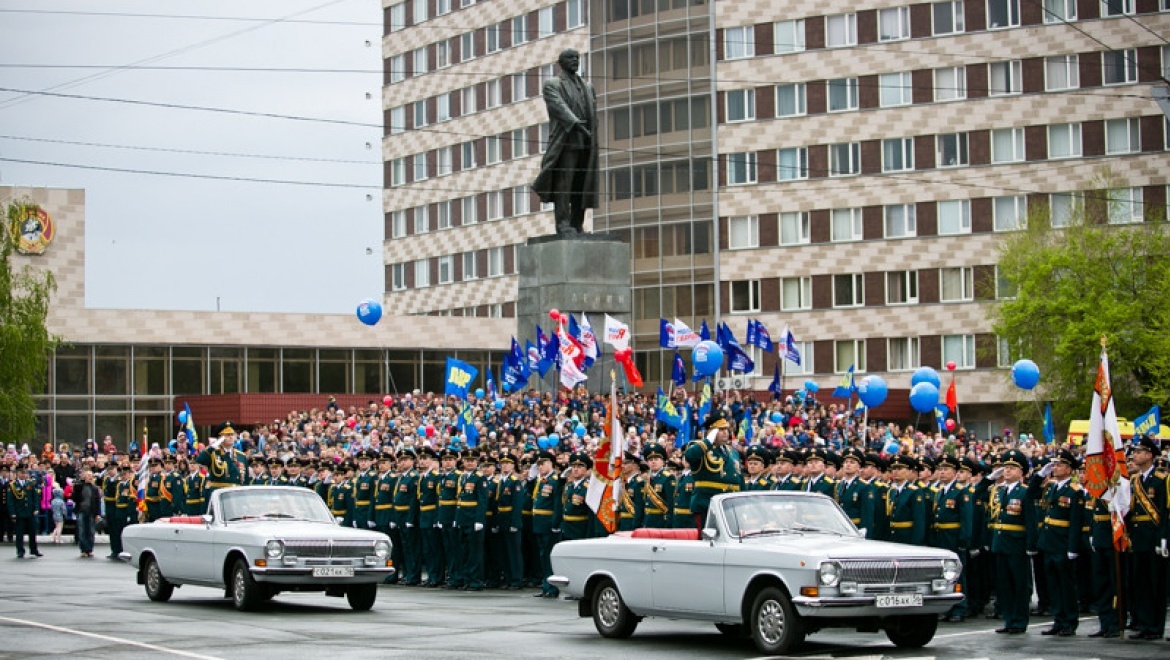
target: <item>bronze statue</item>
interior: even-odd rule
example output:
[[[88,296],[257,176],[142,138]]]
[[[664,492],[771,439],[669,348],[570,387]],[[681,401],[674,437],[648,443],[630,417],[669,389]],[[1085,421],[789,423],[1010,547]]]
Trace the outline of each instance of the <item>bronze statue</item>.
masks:
[[[544,83],[542,93],[545,100],[550,122],[549,143],[542,160],[540,173],[533,184],[533,188],[543,203],[553,203],[558,235],[573,236],[583,231],[585,209],[597,207],[598,198],[597,187],[598,160],[596,94],[593,86],[578,75],[580,56],[576,49],[563,50],[558,59],[561,72]]]

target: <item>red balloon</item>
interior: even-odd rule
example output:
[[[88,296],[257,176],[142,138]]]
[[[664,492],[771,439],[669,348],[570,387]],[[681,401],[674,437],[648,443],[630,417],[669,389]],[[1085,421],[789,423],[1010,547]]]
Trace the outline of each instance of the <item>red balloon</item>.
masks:
[[[555,321],[559,321],[561,316],[559,310],[554,308],[549,311],[549,316],[551,320]]]
[[[568,323],[569,318],[568,315],[564,314],[565,313],[560,313],[558,319],[560,323],[565,324],[563,323]]]
[[[947,419],[945,423],[946,429],[949,431],[954,431],[956,424],[955,420],[951,419]]]
[[[357,422],[354,416],[349,416],[346,421],[346,425],[351,429],[356,427]]]
[[[425,432],[427,437],[433,437],[435,432],[435,428],[433,426],[429,425],[425,427]]]
[[[390,395],[386,395],[383,399],[383,404],[387,406],[389,406],[393,404],[393,399]]]
[[[945,366],[946,366],[946,369],[950,371],[954,371],[957,367],[957,365],[955,361],[948,361]]]

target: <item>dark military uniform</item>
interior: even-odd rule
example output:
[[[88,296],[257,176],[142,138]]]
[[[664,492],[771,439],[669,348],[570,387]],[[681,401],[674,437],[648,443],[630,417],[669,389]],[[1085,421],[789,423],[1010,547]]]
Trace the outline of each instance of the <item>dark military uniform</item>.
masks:
[[[185,476],[183,486],[185,509],[186,515],[202,515],[207,513],[207,503],[206,477],[199,468],[195,467]]]
[[[1041,504],[1036,516],[1039,524],[1037,548],[1043,557],[1053,616],[1053,626],[1043,634],[1067,636],[1075,634],[1079,620],[1079,602],[1075,561],[1080,551],[1082,519],[1084,514],[1083,489],[1069,478],[1043,486],[1043,477],[1038,473],[1032,477],[1029,488],[1033,493],[1042,491]],[[1055,460],[1068,465],[1071,471],[1075,471],[1079,463],[1077,457],[1067,450],[1061,450]]]
[[[108,515],[108,523],[111,552],[111,557],[116,557],[123,552],[122,535],[124,529],[137,521],[137,494],[133,481],[133,471],[127,466],[121,471],[122,475],[116,486],[113,513]]]
[[[369,523],[374,520],[373,499],[375,492],[375,483],[376,475],[373,469],[367,469],[359,472],[353,480],[353,499],[352,526],[361,529],[369,529]],[[358,458],[365,458],[372,461],[378,458],[373,450],[366,450],[360,454]]]
[[[949,550],[959,556],[963,566],[959,581],[964,593],[966,593],[966,569],[973,525],[971,491],[956,480],[946,483],[941,482],[932,490],[934,499],[934,521],[932,525],[933,533],[929,544],[934,547]],[[963,619],[967,616],[967,607],[965,599],[954,606],[946,615],[946,620]],[[955,456],[944,456],[938,460],[936,467],[940,470],[945,467],[953,469],[957,472],[962,466],[961,461]]]
[[[748,448],[744,460],[745,464],[755,461],[761,463],[763,469],[754,477],[745,473],[743,491],[761,491],[772,490],[774,486],[774,481],[768,470],[771,463],[771,453],[767,448],[760,445],[754,445]]]
[[[1151,464],[1146,470],[1130,477],[1132,497],[1131,507],[1125,521],[1131,544],[1130,581],[1130,611],[1135,632],[1132,636],[1142,639],[1160,638],[1164,634],[1166,607],[1166,559],[1157,553],[1170,542],[1170,520],[1168,514],[1168,485],[1165,475],[1158,473]],[[1155,458],[1161,453],[1156,441],[1147,437],[1136,441],[1133,451],[1150,451]]]
[[[1116,604],[1117,586],[1116,577],[1117,569],[1113,533],[1112,516],[1105,501],[1089,496],[1085,496],[1085,517],[1090,524],[1089,541],[1091,553],[1091,571],[1092,583],[1089,603],[1097,614],[1099,629],[1089,637],[1116,638],[1120,636],[1119,618]]]
[[[728,492],[738,492],[742,487],[742,470],[740,465],[738,452],[725,445],[716,445],[713,439],[700,438],[689,443],[684,453],[684,458],[690,468],[694,478],[694,493],[689,508],[694,514],[696,527],[700,529],[705,525],[711,498],[715,495]],[[716,418],[708,422],[708,428],[717,431],[731,433],[730,425],[725,419]]]
[[[163,482],[163,477],[162,473],[151,470],[148,476],[144,494],[146,510],[146,522],[152,522],[162,517],[160,510],[160,492]],[[157,459],[150,459],[150,464],[152,468],[155,466],[161,466],[161,460]]]
[[[455,526],[456,513],[458,505],[460,471],[452,469],[440,471],[440,480],[438,488],[438,517],[437,524],[441,532],[442,554],[444,561],[444,581],[449,585],[455,578],[460,542],[459,533]],[[440,458],[459,458],[459,453],[447,447],[440,454]]]
[[[397,477],[389,468],[394,458],[393,454],[384,450],[379,457],[378,465],[380,471],[375,478],[373,500],[372,504],[375,529],[390,536],[392,547],[392,561],[397,570],[394,575],[385,580],[389,583],[396,583],[401,579],[405,564],[401,536],[394,517],[394,501]]]
[[[696,521],[694,514],[690,507],[694,497],[694,476],[688,468],[681,471],[676,478],[671,519],[671,528],[694,528]]]
[[[650,528],[668,528],[672,526],[672,515],[676,481],[672,472],[664,467],[656,471],[650,471],[644,477],[644,484],[642,494],[643,519],[642,526]],[[648,443],[643,446],[643,456],[647,462],[656,459],[666,460],[665,448],[656,443]]]
[[[243,485],[243,474],[233,449],[221,447],[215,448],[210,447],[201,451],[195,459],[196,463],[204,466],[208,469],[205,487],[205,498],[210,499],[211,494],[217,490]]]
[[[992,509],[996,517],[992,527],[991,549],[996,557],[997,598],[1004,621],[1004,628],[998,629],[1006,633],[1021,634],[1027,630],[1029,618],[1033,576],[1027,552],[1035,552],[1036,536],[1035,514],[1032,502],[1023,483],[1006,483],[997,488],[996,506]],[[1028,460],[1019,450],[1010,450],[1002,455],[1003,464],[1019,466],[1027,475],[1029,468]]]
[[[820,493],[829,497],[834,497],[836,486],[836,481],[832,478],[824,474],[813,476],[806,475],[801,490],[808,492]],[[810,451],[805,457],[805,463],[818,459],[826,463],[829,459],[828,453],[823,449],[818,448]]]
[[[183,514],[186,505],[184,499],[185,495],[183,477],[174,470],[173,462],[168,459],[164,459],[163,483],[160,492],[160,514],[165,517]],[[168,470],[167,462],[172,462]]]
[[[483,590],[484,584],[484,531],[488,506],[490,485],[482,472],[466,468],[459,476],[456,517],[454,524],[459,533],[459,556],[456,566],[456,571],[448,586],[473,591]]]
[[[418,487],[419,473],[412,466],[399,473],[396,481],[393,502],[394,506],[392,519],[397,525],[403,549],[403,561],[401,578],[407,586],[416,586],[421,583],[421,542],[418,525]],[[404,455],[415,457],[412,449],[404,449],[399,455],[400,461]]]
[[[593,525],[594,515],[586,500],[589,484],[589,476],[585,476],[578,481],[565,483],[562,493],[562,539],[567,540],[589,538],[594,535]],[[584,452],[574,452],[570,460],[572,465],[582,465],[588,470],[592,468],[592,459]]]
[[[644,504],[644,495],[645,481],[639,472],[635,471],[630,477],[625,479],[621,490],[619,508],[618,531],[631,531],[643,526],[645,513]],[[624,461],[630,461],[633,465],[637,466],[637,456],[627,452]]]
[[[340,518],[342,526],[353,527],[353,485],[349,477],[353,467],[347,464],[342,464],[338,469],[329,488],[327,502],[334,516]]]
[[[858,477],[850,479],[844,478],[837,481],[835,493],[835,498],[855,526],[866,531],[867,536],[874,525],[874,510],[875,506],[874,489]],[[865,455],[857,448],[848,448],[842,454],[842,459],[855,460],[859,466],[864,465]]]
[[[888,541],[920,546],[925,544],[926,536],[926,499],[922,490],[911,480],[900,484],[891,483],[886,494],[885,507],[889,530]],[[911,470],[917,470],[917,461],[911,457],[899,455],[890,460],[891,469],[905,467]]]
[[[29,541],[29,550],[32,555],[38,557],[42,556],[37,545],[36,517],[40,510],[41,492],[36,480],[28,478],[26,468],[22,465],[17,469],[23,473],[25,478],[12,480],[6,486],[6,514],[15,519],[15,542],[18,559],[25,557],[24,537],[27,536]]]
[[[511,589],[518,589],[522,586],[524,575],[522,541],[523,513],[526,496],[525,482],[514,472],[500,475],[497,488],[497,521],[502,539],[503,553],[504,587]],[[500,456],[499,461],[501,465],[508,463],[514,465],[516,460],[513,455],[505,453]]]
[[[437,469],[433,468],[419,475],[417,486],[417,497],[419,513],[419,526],[422,563],[425,569],[427,578],[422,586],[435,587],[443,583],[445,579],[445,572],[441,534],[438,509],[440,484],[442,479]],[[429,448],[424,448],[421,450],[435,459],[436,453]]]
[[[541,595],[548,597],[556,597],[559,593],[558,589],[548,583],[547,579],[551,574],[551,551],[558,539],[562,522],[563,508],[562,499],[563,481],[554,469],[546,476],[536,476],[531,490],[532,504],[532,522],[533,534],[537,544],[537,554],[540,563],[541,583]],[[554,462],[554,456],[545,450],[538,455],[538,461]]]

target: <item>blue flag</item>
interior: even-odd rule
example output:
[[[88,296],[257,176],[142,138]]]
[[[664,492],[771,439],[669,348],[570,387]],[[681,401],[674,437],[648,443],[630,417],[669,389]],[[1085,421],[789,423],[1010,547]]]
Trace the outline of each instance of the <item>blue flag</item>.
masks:
[[[704,384],[700,394],[698,414],[698,420],[700,425],[704,423],[707,418],[710,414],[712,405],[712,395],[709,378]]]
[[[752,319],[748,319],[746,330],[745,343],[748,345],[756,345],[757,335],[757,321]]]
[[[762,350],[766,352],[772,352],[774,349],[774,344],[766,327],[762,321],[755,321],[755,340],[754,344]]]
[[[781,338],[784,348],[784,353],[783,357],[797,365],[801,365],[801,355],[796,345],[796,341],[793,334],[790,329],[786,325]]]
[[[512,392],[519,391],[527,383],[528,375],[523,358],[516,358],[513,354],[509,353],[504,355],[501,371],[501,379],[507,391]]]
[[[469,388],[478,374],[478,369],[467,363],[448,356],[446,363],[445,384],[444,392],[446,396],[455,396],[462,399],[466,399]]]
[[[530,372],[538,372],[540,367],[541,359],[540,349],[529,340],[526,340],[526,345],[525,349],[527,366]]]
[[[674,328],[672,323],[668,322],[665,318],[660,318],[660,348],[677,348],[677,343]]]
[[[1044,416],[1044,426],[1043,430],[1045,441],[1046,443],[1051,444],[1055,442],[1056,436],[1055,427],[1050,403],[1047,403],[1045,407]],[[1137,423],[1135,419],[1135,434],[1136,436]]]
[[[940,432],[946,432],[945,423],[950,409],[944,404],[939,404],[935,406],[935,417],[936,423]]]
[[[528,367],[526,356],[516,338],[512,336],[511,345],[511,355],[513,359],[513,367],[519,369],[519,375],[521,380],[526,384],[532,372]]]
[[[559,340],[556,335],[548,336],[537,326],[538,345],[541,353],[541,359],[539,365],[539,372],[541,377],[544,377],[547,372],[557,361],[559,353]]]
[[[702,341],[709,341],[711,338],[710,330],[705,319],[702,322],[699,332],[701,342]]]
[[[669,398],[668,398],[659,387],[657,392],[656,409],[656,420],[660,421],[676,429],[681,429],[684,424],[683,416],[677,409]]]
[[[478,443],[479,432],[474,422],[473,409],[465,400],[456,421],[457,428],[463,432],[466,438],[467,445],[470,449],[476,447]]]
[[[682,357],[676,349],[674,356],[672,374],[672,382],[677,386],[683,386],[686,381],[685,366]]]
[[[723,348],[726,354],[727,362],[727,370],[732,371],[738,371],[746,373],[754,371],[755,366],[754,362],[741,346],[730,328],[726,323],[721,323],[717,330],[717,341]]]
[[[690,411],[688,407],[683,405],[680,410],[683,420],[683,425],[678,430],[675,447],[684,447],[690,442],[692,435],[692,423],[690,415]]]
[[[485,371],[486,387],[488,397],[492,400],[499,398],[498,396],[496,383],[493,374],[493,369],[489,366]]]
[[[579,324],[575,317],[570,314],[569,316],[568,331],[569,335],[580,342],[581,331]]]
[[[1143,436],[1147,433],[1152,432],[1156,435],[1160,434],[1160,406],[1154,405],[1148,412],[1134,420],[1134,429],[1133,438],[1136,439]]]
[[[846,398],[850,398],[855,390],[854,377],[854,365],[850,365],[846,373],[839,384],[832,393],[832,397]]]
[[[189,404],[185,402],[184,405],[184,409],[186,413],[186,421],[184,426],[188,439],[189,447],[193,448],[198,440],[198,436],[196,427],[193,421],[193,416],[189,408]]]
[[[766,390],[770,391],[773,395],[773,400],[779,400],[782,396],[782,390],[780,370],[780,363],[778,359],[775,365],[775,367],[773,379]]]

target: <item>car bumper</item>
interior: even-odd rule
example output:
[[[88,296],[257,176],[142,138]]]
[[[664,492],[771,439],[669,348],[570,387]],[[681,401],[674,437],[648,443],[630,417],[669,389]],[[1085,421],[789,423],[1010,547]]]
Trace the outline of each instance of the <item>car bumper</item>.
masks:
[[[319,585],[323,586],[334,585],[376,583],[394,575],[396,570],[392,567],[368,567],[354,568],[354,576],[336,577],[313,577],[311,567],[252,567],[251,572],[254,580],[258,582],[277,584]]]
[[[922,606],[880,608],[875,607],[875,596],[837,597],[809,597],[799,596],[792,599],[793,604],[801,616],[837,618],[866,617],[883,617],[910,614],[935,614],[944,613],[964,599],[964,595],[960,593],[948,593],[950,594],[924,595]]]

